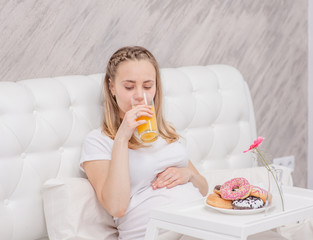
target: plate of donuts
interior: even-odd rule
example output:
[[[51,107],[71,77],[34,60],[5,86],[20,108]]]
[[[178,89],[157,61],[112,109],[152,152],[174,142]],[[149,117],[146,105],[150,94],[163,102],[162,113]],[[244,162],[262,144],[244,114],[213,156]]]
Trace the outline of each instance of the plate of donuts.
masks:
[[[268,192],[261,188],[260,187],[251,185],[245,178],[234,178],[221,185],[216,185],[212,193],[208,195],[204,202],[206,206],[217,211],[228,214],[241,215],[254,214],[262,212],[266,210],[265,203],[268,197],[272,198],[271,197]]]
[[[264,212],[266,208],[264,207],[263,207],[256,209],[239,209],[241,210],[235,209],[231,209],[215,207],[208,204],[205,198],[205,205],[209,208],[220,212],[225,214],[240,215],[244,215],[255,214],[259,213]]]

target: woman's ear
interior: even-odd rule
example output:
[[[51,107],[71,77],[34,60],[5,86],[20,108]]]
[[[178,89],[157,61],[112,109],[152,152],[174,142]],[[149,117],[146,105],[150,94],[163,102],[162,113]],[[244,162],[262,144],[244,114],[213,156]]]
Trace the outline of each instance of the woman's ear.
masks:
[[[113,97],[115,97],[116,93],[115,95],[115,88],[112,80],[110,78],[109,81],[109,88]]]

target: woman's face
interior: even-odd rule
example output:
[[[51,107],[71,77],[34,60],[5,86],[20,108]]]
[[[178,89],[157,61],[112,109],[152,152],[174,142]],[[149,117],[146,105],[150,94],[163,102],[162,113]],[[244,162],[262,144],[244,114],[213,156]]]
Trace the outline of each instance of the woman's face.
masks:
[[[136,94],[138,98],[143,97],[144,92],[151,94],[154,98],[156,90],[156,72],[154,67],[149,61],[145,60],[129,60],[119,64],[115,77],[115,81],[110,80],[110,89],[113,95],[115,95],[116,99],[119,109],[120,117],[123,118],[126,112],[132,108],[131,101],[132,96]]]

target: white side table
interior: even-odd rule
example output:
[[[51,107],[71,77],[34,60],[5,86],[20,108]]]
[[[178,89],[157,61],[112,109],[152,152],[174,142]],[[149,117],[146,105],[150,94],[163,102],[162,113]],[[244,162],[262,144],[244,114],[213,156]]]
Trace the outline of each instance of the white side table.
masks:
[[[145,240],[150,240],[155,239],[158,235],[159,229],[164,229],[172,231],[202,239],[231,240],[239,239],[246,240],[248,236],[261,232],[307,219],[313,216],[313,190],[293,187],[283,187],[285,203],[285,212],[277,212],[273,206],[268,215],[264,212],[248,215],[233,215],[222,213],[213,209],[208,208],[204,203],[204,199],[199,200],[179,205],[174,205],[154,210],[151,214],[146,233]]]

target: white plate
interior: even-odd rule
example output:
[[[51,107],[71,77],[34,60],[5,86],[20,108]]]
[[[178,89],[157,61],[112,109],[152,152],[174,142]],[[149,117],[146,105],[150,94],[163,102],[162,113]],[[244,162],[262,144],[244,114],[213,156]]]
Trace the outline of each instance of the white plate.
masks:
[[[266,207],[259,208],[257,209],[253,209],[249,210],[249,209],[242,210],[226,209],[214,207],[206,203],[206,199],[204,199],[204,204],[209,208],[213,209],[222,213],[236,215],[243,215],[256,214],[265,211]],[[273,206],[269,206],[270,208]]]

